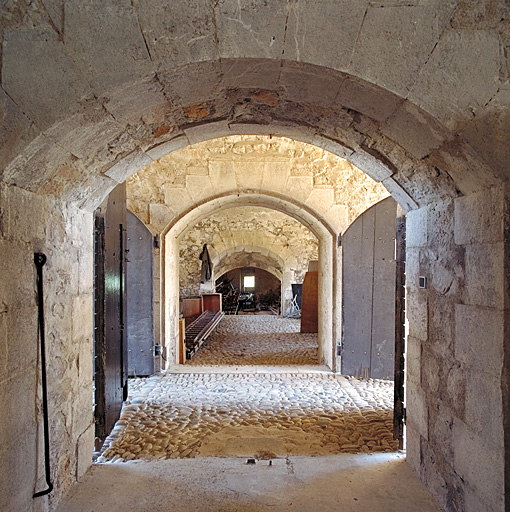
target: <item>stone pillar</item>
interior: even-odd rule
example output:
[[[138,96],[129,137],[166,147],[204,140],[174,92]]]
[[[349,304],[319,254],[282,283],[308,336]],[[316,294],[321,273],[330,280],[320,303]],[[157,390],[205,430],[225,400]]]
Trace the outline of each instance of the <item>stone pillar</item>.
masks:
[[[335,309],[335,300],[333,292],[334,288],[333,284],[336,278],[335,274],[333,236],[325,236],[319,238],[319,270],[318,274],[319,284],[319,290],[318,307],[319,311],[318,326],[319,362],[328,366],[329,368],[334,369],[334,343],[335,337],[333,320],[336,314]]]
[[[164,253],[163,257],[164,267],[162,274],[164,278],[162,285],[164,288],[164,298],[163,302],[164,306],[164,345],[163,349],[168,364],[178,363],[179,354],[177,349],[179,340],[179,322],[178,324],[180,306],[179,303],[179,244],[177,239],[169,232],[165,238]]]
[[[291,269],[286,265],[285,265],[281,282],[281,312],[282,316],[286,316],[290,314],[292,309],[292,300],[293,296],[292,291],[292,283],[293,273]]]
[[[407,453],[409,462],[446,510],[471,512],[504,510],[504,480],[505,468],[504,415],[502,381],[506,375],[503,367],[505,316],[508,304],[505,282],[505,239],[504,222],[506,211],[503,188],[496,189],[428,206],[409,213],[407,223],[407,276],[409,333],[407,352]],[[420,288],[419,277],[425,277],[425,288]]]

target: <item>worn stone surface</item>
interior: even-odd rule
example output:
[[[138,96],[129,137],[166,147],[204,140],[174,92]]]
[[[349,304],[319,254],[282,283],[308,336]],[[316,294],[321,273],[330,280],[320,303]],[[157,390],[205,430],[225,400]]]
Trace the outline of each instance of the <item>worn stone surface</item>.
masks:
[[[65,50],[64,46],[55,33],[49,29],[40,28],[35,30],[21,30],[4,33],[2,80],[2,86],[7,93],[18,105],[23,103],[23,110],[41,130],[48,128],[55,122],[76,111],[78,102],[92,95],[87,83],[83,80],[77,67]],[[44,67],[40,66],[44,61]]]
[[[360,29],[366,10],[366,1],[353,2],[349,1],[329,1],[317,2],[311,5],[304,1],[297,1],[289,6],[289,17],[287,25],[287,31],[285,57],[291,60],[310,62],[336,69],[344,70],[348,67],[356,38]],[[336,21],[335,26],[324,24],[324,17],[333,16]],[[322,36],[321,41],[310,41],[318,31]],[[333,45],[341,51],[332,53],[327,50]]]
[[[7,164],[14,159],[23,145],[27,145],[30,142],[37,136],[38,132],[36,128],[33,124],[24,114],[9,96],[2,90],[0,90],[0,110],[5,123],[5,126],[1,133],[0,165],[3,170]]]
[[[349,67],[355,75],[369,77],[369,80],[376,83],[383,82],[387,88],[405,97],[412,88],[418,73],[429,57],[453,11],[453,2],[443,2],[436,0],[423,5],[386,5],[382,2],[368,7],[359,33]],[[378,61],[385,54],[386,67],[379,66]],[[373,47],[379,47],[378,53],[373,51]],[[401,58],[405,53],[406,59]]]
[[[490,162],[493,168],[503,174],[505,174],[506,164],[510,157],[510,147],[503,142],[502,135],[510,130],[510,125],[509,110],[507,106],[510,99],[510,85],[505,88],[499,89],[496,93],[485,106],[487,110],[481,115],[474,116],[466,125],[462,134],[467,138],[474,149],[485,159]]]
[[[288,9],[288,3],[284,0],[276,0],[270,5],[266,2],[258,0],[250,0],[242,3],[232,0],[226,0],[217,4],[215,11],[219,53],[222,58],[230,58],[235,57],[241,53],[251,58],[280,58],[284,47],[285,25]]]
[[[317,333],[300,333],[300,319],[287,319],[275,316],[242,315],[244,316],[225,316],[217,327],[197,353],[186,364],[190,366],[231,365],[312,365],[318,363],[317,350]]]
[[[349,454],[314,457],[289,457],[271,460],[259,460],[254,464],[247,464],[246,459],[237,457],[217,457],[152,461],[131,461],[114,464],[97,464],[59,508],[58,512],[88,512],[102,507],[112,512],[123,512],[130,509],[164,512],[170,502],[174,512],[186,512],[190,510],[242,512],[248,510],[267,511],[276,509],[287,512],[309,512],[319,505],[322,511],[356,508],[358,512],[368,512],[379,509],[397,512],[409,512],[409,503],[422,512],[440,512],[440,508],[405,462],[403,453],[383,453],[379,454]],[[485,510],[483,506],[473,510]]]
[[[322,455],[336,453],[367,453],[396,451],[396,443],[392,438],[392,383],[388,381],[369,380],[365,381],[349,380],[329,374],[227,374],[188,373],[134,380],[131,384],[130,396],[110,437],[107,441],[98,462],[114,462],[119,460],[182,458],[210,456],[252,456],[262,459],[293,455]]]
[[[45,487],[44,478],[42,434],[42,412],[40,384],[40,355],[38,351],[37,305],[35,293],[35,279],[34,252],[43,252],[48,258],[43,270],[44,275],[46,350],[50,417],[52,477],[57,487],[50,500],[55,503],[76,478],[77,472],[81,477],[90,463],[90,431],[93,421],[90,399],[92,395],[92,259],[85,256],[92,240],[92,224],[90,215],[15,187],[2,187],[1,194],[5,225],[0,242],[2,249],[4,267],[0,282],[0,330],[5,369],[0,372],[1,403],[7,413],[0,425],[0,431],[4,444],[2,450],[2,472],[18,481],[24,490],[14,497],[7,487],[3,487],[0,496],[0,507],[6,510],[31,510],[34,486],[39,490]],[[18,450],[15,446],[23,448],[24,458],[20,458]],[[11,456],[18,453],[16,462]]]
[[[280,2],[269,10],[264,2],[223,2],[212,6],[204,0],[167,5],[162,2],[122,2],[115,6],[89,0],[78,9],[76,2],[47,1],[16,7],[9,2],[2,6],[2,86],[28,118],[42,129],[94,103],[107,105],[113,96],[129,111],[145,97],[155,99],[154,86],[167,97],[162,101],[147,101],[145,113],[137,110],[138,127],[128,123],[118,127],[126,134],[145,133],[139,140],[140,148],[153,146],[162,133],[209,133],[205,123],[213,120],[222,134],[235,131],[234,125],[263,124],[271,134],[278,130],[329,138],[337,145],[347,144],[347,152],[373,146],[380,138],[378,122],[385,121],[406,97],[447,125],[454,136],[462,133],[497,171],[504,174],[506,120],[503,109],[507,103],[508,59],[505,50],[510,38],[505,20],[509,9],[503,1],[484,1],[476,8],[464,2],[395,3],[340,2]],[[427,150],[405,126],[408,121],[397,115],[386,128],[388,146],[409,148],[409,156],[417,164]],[[338,97],[322,109],[323,99],[333,92],[339,86]],[[479,127],[491,132],[491,144],[486,144]],[[95,130],[93,118],[84,121],[83,130]],[[92,175],[101,171],[96,165],[87,166]],[[454,177],[463,191],[461,174]],[[118,111],[121,122],[130,117]],[[19,133],[21,146],[29,142]],[[494,114],[499,121],[487,126]],[[298,74],[279,71],[293,68]],[[94,15],[95,24],[85,22]],[[145,94],[138,85],[145,84]],[[391,150],[384,154],[391,160]],[[446,164],[440,171],[449,172]],[[199,122],[204,126],[187,126]]]
[[[476,495],[485,510],[501,510],[503,482],[502,459],[492,451],[504,447],[503,432],[504,402],[498,385],[503,373],[503,332],[506,298],[502,263],[505,209],[501,188],[495,188],[482,195],[476,194],[411,212],[407,229],[412,229],[406,264],[407,303],[410,335],[408,342],[408,389],[407,400],[408,426],[419,440],[414,439],[408,460],[430,487],[445,510],[476,510]],[[478,456],[480,466],[489,465],[480,479],[474,476],[479,473],[468,461]],[[424,290],[418,287],[418,276],[425,276],[427,280]],[[444,253],[450,254],[447,262],[443,257]]]
[[[88,80],[97,95],[107,87],[114,88],[125,83],[126,79],[140,78],[151,73],[153,67],[143,34],[140,30],[136,14],[131,3],[127,2],[119,2],[104,4],[99,0],[88,0],[84,2],[77,0],[65,3],[65,47],[83,72],[88,76]],[[92,24],[87,21],[92,15],[96,22]],[[101,7],[104,11],[100,17],[96,15]]]
[[[425,64],[421,80],[416,83],[409,97],[411,101],[429,112],[451,129],[462,129],[467,121],[480,113],[484,106],[496,93],[498,89],[498,80],[500,73],[500,60],[495,50],[500,46],[499,37],[495,32],[480,30],[473,31],[457,30],[452,30],[445,33],[429,60]],[[453,85],[457,93],[448,108],[444,108],[439,99]],[[480,58],[481,54],[492,57],[486,58]]]
[[[157,63],[158,69],[163,70],[168,68],[177,63],[185,63],[212,59],[215,55],[215,44],[212,6],[205,3],[183,1],[168,3],[164,2],[156,3],[146,0],[136,1],[136,10],[150,53],[151,59]],[[185,38],[187,44],[181,44]],[[179,19],[178,24],[175,19]]]

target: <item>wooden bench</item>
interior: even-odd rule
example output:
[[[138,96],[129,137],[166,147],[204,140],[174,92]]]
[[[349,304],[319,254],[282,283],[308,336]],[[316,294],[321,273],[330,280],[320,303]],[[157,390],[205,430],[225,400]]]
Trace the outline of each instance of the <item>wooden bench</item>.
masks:
[[[210,334],[211,334],[224,316],[223,312],[219,311],[212,311],[206,310],[185,329],[185,337],[186,359],[191,359]]]

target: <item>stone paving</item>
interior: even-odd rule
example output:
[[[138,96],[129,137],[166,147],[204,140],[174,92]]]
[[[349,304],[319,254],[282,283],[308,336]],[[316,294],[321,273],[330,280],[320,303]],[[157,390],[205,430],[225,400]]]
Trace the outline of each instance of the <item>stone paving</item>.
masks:
[[[121,416],[96,462],[113,462],[137,459],[147,460],[209,456],[244,456],[266,459],[296,455],[319,455],[366,452],[389,452],[398,449],[391,435],[393,383],[387,381],[350,379],[325,372],[312,374],[290,373],[240,374],[196,373],[172,374],[131,380],[128,399],[123,408]]]
[[[192,366],[213,365],[309,365],[318,364],[318,345],[317,334],[312,333],[300,334],[300,319],[288,319],[276,316],[260,315],[245,315],[239,316],[233,315],[224,317],[218,326],[191,360],[185,363]]]

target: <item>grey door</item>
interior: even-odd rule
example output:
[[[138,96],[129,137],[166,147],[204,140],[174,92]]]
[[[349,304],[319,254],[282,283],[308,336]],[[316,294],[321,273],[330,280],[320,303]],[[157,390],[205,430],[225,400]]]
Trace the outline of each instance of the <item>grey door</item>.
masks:
[[[355,220],[342,237],[343,261],[343,346],[341,363],[342,373],[347,375],[394,379],[395,327],[395,301],[396,279],[395,242],[397,203],[390,197],[374,205]]]
[[[145,225],[131,212],[127,210],[127,244],[126,285],[127,307],[127,328],[126,332],[128,352],[128,370],[129,376],[146,376],[154,373],[153,303],[153,238],[151,233]]]

